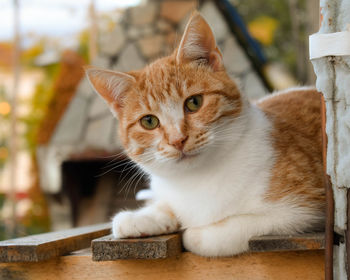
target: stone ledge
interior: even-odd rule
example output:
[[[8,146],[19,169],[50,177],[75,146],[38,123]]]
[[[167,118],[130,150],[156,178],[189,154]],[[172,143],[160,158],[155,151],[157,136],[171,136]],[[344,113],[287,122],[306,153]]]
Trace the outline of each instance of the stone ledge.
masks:
[[[249,242],[249,248],[251,252],[279,251],[307,250],[315,250],[324,249],[325,245],[325,238],[324,233],[308,233],[310,234],[292,235],[288,235],[266,236],[256,237],[252,238]]]
[[[92,259],[95,261],[101,261],[121,259],[163,259],[180,255],[182,250],[181,243],[181,239],[179,234],[173,234],[169,235],[166,235],[151,237],[131,239],[115,239],[110,235],[96,239],[92,241]]]
[[[172,234],[153,237],[129,239],[115,239],[110,235],[92,241],[92,256],[94,261],[101,261],[123,259],[153,259],[166,258],[180,255],[182,250],[181,245],[181,234]],[[249,252],[293,251],[316,250],[324,249],[325,240],[324,237],[324,233],[309,233],[311,234],[293,235],[265,236],[252,238],[249,242]]]

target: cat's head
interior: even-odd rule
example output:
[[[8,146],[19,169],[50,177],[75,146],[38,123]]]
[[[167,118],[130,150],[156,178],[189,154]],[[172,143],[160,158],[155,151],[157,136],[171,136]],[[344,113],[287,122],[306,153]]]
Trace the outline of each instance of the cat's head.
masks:
[[[112,111],[119,120],[119,136],[130,158],[151,172],[168,172],[179,170],[188,170],[198,165],[199,161],[210,160],[211,156],[225,143],[232,140],[239,131],[233,131],[231,124],[239,119],[242,113],[245,102],[235,84],[229,77],[224,69],[222,55],[217,46],[213,33],[208,24],[199,13],[195,11],[187,25],[179,46],[172,55],[158,60],[141,70],[124,73],[111,71],[90,67],[86,69],[87,75],[96,92],[100,94],[109,105]]]

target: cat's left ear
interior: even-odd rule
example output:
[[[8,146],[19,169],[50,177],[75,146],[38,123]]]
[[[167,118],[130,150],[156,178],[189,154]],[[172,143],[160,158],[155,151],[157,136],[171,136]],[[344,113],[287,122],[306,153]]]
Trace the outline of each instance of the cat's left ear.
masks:
[[[120,72],[111,71],[89,66],[86,67],[84,67],[85,72],[90,83],[94,89],[109,105],[113,105],[116,109],[120,109],[123,105],[123,101],[125,94],[137,80],[134,77],[128,74]]]
[[[224,69],[223,62],[222,54],[217,46],[214,35],[209,25],[199,12],[195,11],[192,15],[186,27],[182,38],[176,54],[176,63],[179,64],[194,61],[206,61],[211,67],[215,71],[219,71]]]

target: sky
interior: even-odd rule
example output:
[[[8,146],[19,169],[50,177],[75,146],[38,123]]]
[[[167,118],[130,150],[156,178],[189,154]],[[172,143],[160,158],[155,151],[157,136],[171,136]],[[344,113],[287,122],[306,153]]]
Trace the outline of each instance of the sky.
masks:
[[[87,17],[88,7],[92,0],[18,0],[20,7],[20,30],[21,34],[25,34],[34,33],[38,35],[47,35],[56,37],[73,34],[87,26],[88,22]],[[0,41],[10,41],[13,37],[13,0],[0,0]],[[102,12],[112,10],[112,9],[130,6],[138,4],[141,0],[94,0],[95,4],[96,10]]]

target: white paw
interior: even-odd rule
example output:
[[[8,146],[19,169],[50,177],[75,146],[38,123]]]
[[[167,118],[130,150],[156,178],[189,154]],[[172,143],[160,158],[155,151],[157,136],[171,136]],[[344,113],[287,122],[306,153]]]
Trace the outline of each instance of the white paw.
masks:
[[[177,227],[177,222],[163,215],[156,213],[153,215],[136,212],[128,211],[118,213],[113,219],[112,226],[112,233],[115,238],[123,238],[142,237],[147,236],[158,235],[167,233],[175,231]]]
[[[182,239],[185,249],[194,253],[201,255],[202,240],[201,231],[199,228],[187,228],[183,233]]]
[[[235,235],[233,230],[226,232],[222,232],[220,228],[213,226],[204,226],[206,227],[190,228],[186,229],[183,234],[183,245],[187,250],[199,255],[207,257],[232,256],[243,252],[248,249],[248,239],[239,237]]]

